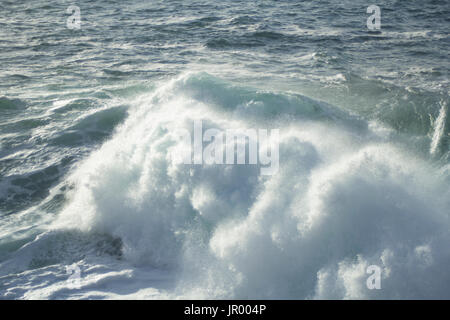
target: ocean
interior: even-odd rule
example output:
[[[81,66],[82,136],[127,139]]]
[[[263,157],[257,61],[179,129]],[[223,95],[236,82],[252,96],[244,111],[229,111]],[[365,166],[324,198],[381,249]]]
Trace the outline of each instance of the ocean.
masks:
[[[450,97],[450,4],[449,0],[403,1],[280,1],[72,0],[1,0],[0,9],[0,299],[450,299]],[[256,152],[234,159],[234,143],[225,158],[218,147],[207,158],[208,142],[232,130],[253,130],[255,140],[236,140],[236,150],[254,144]],[[263,147],[262,132],[277,134],[271,149]],[[379,7],[378,27],[371,19],[370,5]],[[194,123],[201,124],[199,141]],[[189,159],[198,146],[203,151]],[[174,161],[183,154],[185,161]]]

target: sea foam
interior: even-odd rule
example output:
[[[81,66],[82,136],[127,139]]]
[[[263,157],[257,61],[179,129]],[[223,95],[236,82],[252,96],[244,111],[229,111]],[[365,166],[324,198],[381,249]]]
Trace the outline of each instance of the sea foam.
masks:
[[[377,298],[450,298],[449,275],[450,252],[449,185],[436,169],[404,148],[377,135],[364,122],[333,107],[301,96],[264,92],[233,86],[207,74],[184,74],[151,93],[136,98],[126,120],[109,140],[78,165],[64,183],[71,186],[66,204],[50,232],[76,229],[83,233],[107,234],[121,241],[121,260],[139,270],[163,270],[172,274],[176,284],[169,288],[149,294],[149,282],[139,282],[132,273],[121,284],[126,290],[109,287],[106,296],[117,297],[132,292],[133,297],[236,298],[342,299]],[[192,129],[192,122],[201,120],[207,128],[280,128],[279,171],[273,176],[261,176],[259,165],[187,165],[173,161],[185,146],[175,135],[178,128]],[[366,286],[367,268],[370,264],[381,268],[381,290],[369,290]],[[88,290],[102,291],[103,282],[98,288],[91,283]]]

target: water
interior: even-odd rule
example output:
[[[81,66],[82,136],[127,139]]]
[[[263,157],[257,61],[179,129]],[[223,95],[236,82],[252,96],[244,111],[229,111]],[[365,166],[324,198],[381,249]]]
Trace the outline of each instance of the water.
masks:
[[[0,295],[6,299],[35,298],[287,298],[291,299],[328,298],[449,298],[450,220],[449,44],[450,6],[448,1],[377,1],[381,9],[381,31],[367,30],[366,1],[305,1],[297,3],[290,1],[113,1],[14,1],[0,2]],[[261,176],[259,165],[175,165],[171,156],[184,146],[174,135],[178,128],[189,128],[196,119],[211,128],[280,128],[279,172],[272,176]],[[381,267],[381,290],[369,290],[366,285],[368,265]],[[69,5],[80,7],[81,29],[68,29]]]

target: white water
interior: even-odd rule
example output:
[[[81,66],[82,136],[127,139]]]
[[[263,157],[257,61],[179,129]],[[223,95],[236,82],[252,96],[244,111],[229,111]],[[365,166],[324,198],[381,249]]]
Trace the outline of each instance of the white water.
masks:
[[[133,101],[128,119],[104,145],[79,164],[62,184],[73,187],[68,194],[67,204],[48,231],[15,253],[13,258],[0,265],[1,274],[16,272],[20,275],[1,277],[4,297],[12,298],[317,298],[449,298],[450,229],[448,184],[437,170],[384,137],[382,130],[324,104],[298,96],[280,95],[232,87],[204,74],[187,74]],[[259,165],[193,165],[175,164],[174,158],[184,147],[175,134],[178,128],[191,129],[194,120],[202,120],[207,127],[223,129],[236,128],[280,128],[280,168],[275,176],[261,176]],[[367,290],[366,267],[377,264],[382,270],[381,290]],[[68,288],[65,265],[76,262],[81,270],[81,288]],[[123,256],[119,259],[98,252],[114,252],[111,238],[121,238]],[[26,270],[33,262],[37,267]]]
[[[445,133],[445,124],[447,113],[446,109],[446,105],[443,101],[441,104],[441,108],[439,112],[439,114],[434,124],[434,130],[431,142],[430,149],[430,154],[434,155],[436,152],[438,148],[439,144]]]

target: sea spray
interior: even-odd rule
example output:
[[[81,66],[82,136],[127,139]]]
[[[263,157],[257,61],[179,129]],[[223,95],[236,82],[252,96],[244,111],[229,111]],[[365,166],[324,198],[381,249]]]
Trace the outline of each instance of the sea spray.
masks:
[[[315,113],[308,113],[301,109],[309,105],[298,104],[290,113],[295,116],[271,120],[272,126],[282,124],[279,137],[279,169],[276,175],[262,176],[259,164],[253,166],[176,163],[176,155],[187,146],[177,136],[177,128],[192,130],[193,121],[201,121],[209,128],[227,129],[268,124],[267,119],[260,115],[274,106],[261,95],[251,98],[256,104],[244,99],[229,103],[212,104],[196,95],[195,88],[209,86],[209,79],[200,74],[187,74],[143,99],[114,136],[82,163],[69,179],[74,188],[69,194],[69,201],[54,228],[78,228],[85,232],[94,231],[106,233],[121,239],[124,259],[139,267],[170,271],[178,281],[175,288],[164,293],[172,297],[199,298],[350,298],[441,297],[450,295],[445,284],[450,280],[445,267],[450,260],[450,251],[445,244],[450,240],[448,224],[449,190],[439,173],[426,163],[371,132],[352,126],[351,115],[334,125],[317,118],[317,113],[324,114],[319,102]],[[366,285],[366,269],[372,265],[380,267],[383,286],[382,290],[370,290]],[[243,105],[258,106],[244,118],[237,111]],[[425,294],[420,288],[430,288]]]
[[[435,155],[438,149],[439,145],[441,141],[444,137],[445,131],[445,126],[447,114],[447,106],[445,102],[441,102],[441,107],[439,111],[439,114],[437,118],[434,122],[434,128],[430,146],[430,153],[431,155]]]

